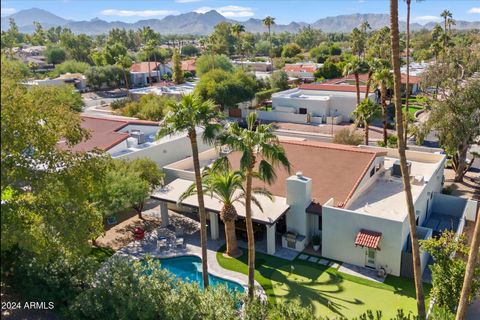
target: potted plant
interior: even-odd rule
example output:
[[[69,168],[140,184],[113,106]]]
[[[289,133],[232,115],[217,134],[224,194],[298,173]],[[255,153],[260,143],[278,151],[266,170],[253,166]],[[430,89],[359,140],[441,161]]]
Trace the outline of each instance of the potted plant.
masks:
[[[320,249],[321,237],[318,235],[314,235],[312,238],[312,242],[313,248],[316,252],[317,251]]]

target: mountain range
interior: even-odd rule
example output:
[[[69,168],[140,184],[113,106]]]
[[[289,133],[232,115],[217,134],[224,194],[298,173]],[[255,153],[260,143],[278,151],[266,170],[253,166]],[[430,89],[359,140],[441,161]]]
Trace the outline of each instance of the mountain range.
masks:
[[[132,23],[117,21],[110,22],[96,18],[86,21],[77,21],[65,19],[42,9],[33,8],[22,10],[1,19],[1,30],[7,30],[9,25],[9,18],[13,18],[18,26],[20,31],[30,33],[34,31],[33,21],[40,22],[45,29],[58,26],[69,28],[76,33],[84,33],[92,35],[106,33],[113,28],[137,29],[147,26],[163,34],[188,34],[205,35],[211,33],[215,25],[224,21],[233,23],[238,22],[227,18],[214,10],[204,13],[190,12],[177,15],[170,15],[160,19],[152,19],[142,20]],[[325,32],[350,32],[354,27],[358,27],[362,22],[367,20],[373,29],[378,29],[389,25],[389,14],[351,14],[322,18],[311,24],[303,22],[292,22],[288,24],[275,24],[272,28],[272,32],[289,32],[294,33],[304,26],[309,25],[313,28],[320,29]],[[261,19],[250,18],[242,23],[247,31],[255,33],[267,31]],[[457,20],[454,29],[480,29],[480,21],[461,21]],[[432,29],[436,23],[432,22],[423,25],[416,23],[411,23],[411,30],[418,30],[423,28]],[[401,30],[406,29],[406,23],[400,20],[399,26]]]

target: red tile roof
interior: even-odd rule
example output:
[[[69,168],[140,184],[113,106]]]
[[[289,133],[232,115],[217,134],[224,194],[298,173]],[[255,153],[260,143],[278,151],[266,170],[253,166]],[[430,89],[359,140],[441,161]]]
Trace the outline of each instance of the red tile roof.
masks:
[[[190,60],[186,60],[182,61],[181,65],[182,71],[184,71],[195,72],[196,70],[196,64],[195,66],[196,60],[194,59],[188,59]]]
[[[130,72],[135,72],[148,73],[149,71],[149,64],[150,66],[150,72],[157,70],[155,69],[161,65],[157,62],[158,63],[152,62],[139,62],[141,63],[136,63],[131,65],[130,70]]]
[[[342,84],[333,84],[329,82],[330,83],[318,83],[304,84],[299,87],[300,89],[307,90],[332,91],[339,92],[356,92],[356,86],[354,85]],[[361,94],[366,92],[366,86],[364,86],[360,85],[360,90]],[[373,88],[370,88],[370,91],[373,92]]]
[[[355,80],[355,76],[352,74],[350,74],[342,78],[333,79],[329,80],[327,82],[323,82],[326,83],[331,84],[340,83],[346,80]],[[417,76],[410,75],[410,79],[409,80],[410,84],[416,84],[420,82],[421,78]],[[368,74],[364,73],[365,74],[359,74],[359,80],[365,84],[368,80]],[[401,83],[404,84],[406,83],[406,74],[402,72],[401,77]]]
[[[82,122],[81,127],[89,131],[90,135],[89,139],[85,140],[70,148],[66,144],[64,140],[58,143],[59,147],[63,149],[69,149],[73,151],[84,152],[92,151],[96,149],[107,151],[116,145],[127,139],[130,134],[117,131],[129,125],[150,125],[159,126],[158,122],[138,120],[125,120],[109,119],[86,116],[82,116]]]
[[[306,72],[313,73],[317,70],[317,66],[310,64],[286,64],[283,69],[287,72]]]
[[[355,241],[355,245],[358,246],[366,247],[374,249],[379,249],[379,243],[381,239],[382,233],[368,230],[365,229],[361,229],[357,235]]]
[[[384,155],[384,151],[364,149],[356,148],[358,147],[312,141],[282,141],[281,144],[284,148],[291,165],[291,173],[279,167],[276,171],[277,178],[275,183],[271,185],[266,185],[257,179],[253,183],[255,187],[266,187],[273,195],[286,197],[286,179],[296,172],[301,171],[304,176],[312,179],[312,200],[316,203],[323,204],[330,199],[334,197],[334,205],[342,208],[357,188],[361,180],[367,172],[372,163],[377,156]],[[239,152],[233,152],[228,156],[234,168],[239,166],[241,155]]]

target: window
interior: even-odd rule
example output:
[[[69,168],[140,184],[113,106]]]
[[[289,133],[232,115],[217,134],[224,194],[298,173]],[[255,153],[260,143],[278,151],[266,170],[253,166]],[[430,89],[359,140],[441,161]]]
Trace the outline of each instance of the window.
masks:
[[[370,173],[370,177],[371,177],[375,174],[376,170],[375,172],[375,167],[371,169]]]

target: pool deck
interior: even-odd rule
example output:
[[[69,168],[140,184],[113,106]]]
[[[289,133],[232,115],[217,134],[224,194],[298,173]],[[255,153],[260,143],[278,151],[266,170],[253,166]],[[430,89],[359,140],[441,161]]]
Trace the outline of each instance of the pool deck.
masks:
[[[147,234],[143,240],[137,241],[133,241],[115,253],[115,255],[124,256],[135,259],[141,259],[147,256],[158,258],[168,258],[184,256],[195,256],[202,258],[199,233],[198,230],[192,230],[192,225],[199,222],[193,221],[186,221],[187,218],[182,215],[173,212],[169,212],[171,224],[177,226],[181,224],[189,223],[191,232],[185,232],[184,237],[186,245],[185,248],[172,249],[161,251],[157,249],[156,243],[159,236],[163,236],[175,233],[171,230],[171,226],[163,227],[158,228]],[[217,252],[225,242],[224,240],[213,240],[208,236],[207,247],[208,272],[213,275],[228,280],[239,283],[247,290],[248,286],[248,279],[247,275],[222,268],[218,263],[216,256]],[[256,292],[262,299],[266,299],[265,292],[259,283],[255,281]]]

